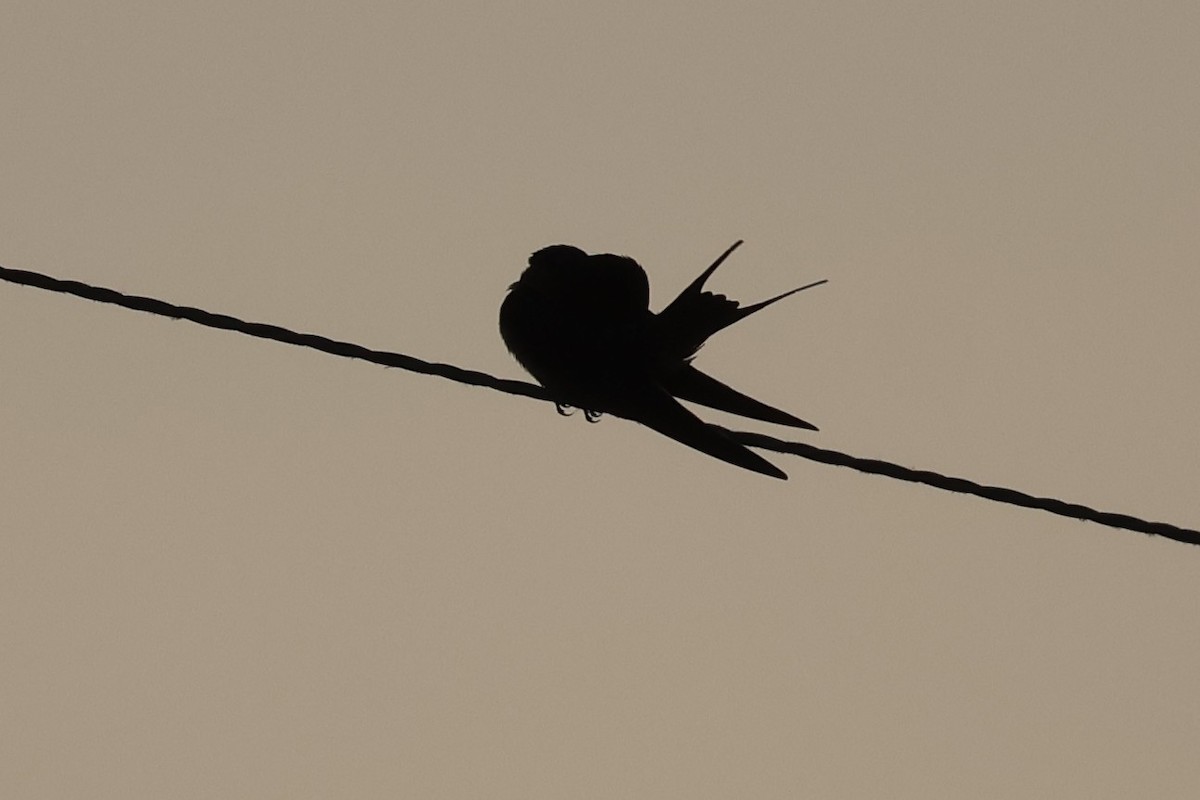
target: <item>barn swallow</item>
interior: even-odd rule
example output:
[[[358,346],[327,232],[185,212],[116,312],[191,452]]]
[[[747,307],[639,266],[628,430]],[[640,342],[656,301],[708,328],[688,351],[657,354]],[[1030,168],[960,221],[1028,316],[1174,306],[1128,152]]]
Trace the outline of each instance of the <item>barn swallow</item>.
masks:
[[[703,289],[704,283],[742,242],[738,240],[658,314],[649,310],[649,281],[643,268],[631,257],[609,254],[588,254],[576,247],[563,244],[548,246],[532,254],[519,280],[511,285],[500,309],[499,329],[506,346],[521,365],[548,390],[561,414],[580,407],[589,421],[597,421],[603,412],[635,421],[715,458],[769,476],[786,480],[786,474],[765,459],[698,418],[675,398],[759,420],[816,431],[815,425],[749,397],[698,370],[691,362],[709,336],[788,296],[826,282],[821,280],[749,306]]]

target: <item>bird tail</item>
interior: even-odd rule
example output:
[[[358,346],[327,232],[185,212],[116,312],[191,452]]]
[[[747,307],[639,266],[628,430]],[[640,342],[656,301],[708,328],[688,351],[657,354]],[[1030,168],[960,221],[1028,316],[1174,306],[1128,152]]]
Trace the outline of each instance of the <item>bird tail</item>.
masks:
[[[817,431],[816,426],[789,413],[768,405],[746,395],[703,373],[689,363],[683,369],[673,372],[662,381],[663,388],[675,397],[719,410],[766,422]]]
[[[704,422],[670,396],[663,388],[648,386],[630,397],[627,407],[611,409],[614,414],[644,425],[687,446],[733,465],[774,478],[786,480],[787,474],[761,456],[730,438],[718,429]]]

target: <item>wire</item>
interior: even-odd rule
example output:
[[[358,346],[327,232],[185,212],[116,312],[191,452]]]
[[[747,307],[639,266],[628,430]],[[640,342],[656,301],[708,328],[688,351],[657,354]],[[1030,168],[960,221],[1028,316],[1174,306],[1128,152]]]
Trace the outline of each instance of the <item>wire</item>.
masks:
[[[315,334],[301,333],[270,324],[244,321],[231,316],[209,312],[198,308],[176,305],[153,298],[124,294],[114,290],[69,280],[61,280],[42,274],[0,266],[0,278],[13,283],[35,287],[175,319],[185,319],[201,325],[314,349],[342,357],[364,360],[381,365],[444,378],[469,385],[486,387],[510,394],[545,400],[552,399],[542,387],[521,381],[502,379],[481,372],[463,369],[453,365],[430,362],[404,354],[370,349],[357,344],[329,339]]]
[[[542,387],[526,382],[498,378],[489,374],[391,352],[370,349],[357,344],[339,341],[313,334],[296,332],[271,324],[250,322],[192,307],[176,305],[152,298],[124,294],[111,289],[0,266],[0,279],[16,284],[30,286],[176,319],[184,319],[206,326],[310,348],[338,356],[357,359],[539,400],[552,401],[551,397]],[[797,442],[782,440],[756,433],[736,431],[714,426],[740,443],[758,448],[801,457],[813,461],[930,486],[950,492],[970,494],[1001,503],[1042,510],[1061,516],[1098,523],[1105,526],[1165,537],[1188,544],[1200,545],[1200,531],[1117,513],[1107,512],[1051,498],[1036,497],[1016,490],[979,484],[969,480],[924,470],[916,470],[889,462],[862,458]]]
[[[919,483],[952,492],[973,495],[997,502],[1045,511],[1062,516],[1152,535],[1157,535],[1190,544],[1200,544],[1200,531],[1183,528],[1167,523],[1150,521],[1128,515],[1097,510],[1083,505],[1031,495],[1017,490],[980,484],[970,480],[925,470],[918,470],[889,462],[862,458],[797,442],[786,441],[756,433],[731,431],[721,428],[741,444],[798,456],[821,463],[846,467],[864,473],[881,475],[908,482]]]

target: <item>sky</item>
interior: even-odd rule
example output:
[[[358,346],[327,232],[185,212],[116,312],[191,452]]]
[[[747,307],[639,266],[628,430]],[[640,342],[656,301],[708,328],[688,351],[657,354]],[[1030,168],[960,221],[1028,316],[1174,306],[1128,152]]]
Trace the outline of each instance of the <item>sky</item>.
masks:
[[[0,283],[0,794],[6,797],[853,798],[1192,798],[1200,784],[1200,550],[1186,545],[768,453],[791,479],[779,482],[715,461],[627,421],[559,417],[550,404]],[[714,338],[696,364],[743,391],[818,424],[815,434],[700,412],[711,421],[1191,528],[1200,526],[1197,342],[1200,338],[1200,7],[1193,3],[349,3],[15,3],[0,26],[0,263],[520,379],[496,329],[499,303],[534,249],[561,242],[638,259],[659,309],[735,239],[747,240],[710,285],[745,302],[829,279]]]

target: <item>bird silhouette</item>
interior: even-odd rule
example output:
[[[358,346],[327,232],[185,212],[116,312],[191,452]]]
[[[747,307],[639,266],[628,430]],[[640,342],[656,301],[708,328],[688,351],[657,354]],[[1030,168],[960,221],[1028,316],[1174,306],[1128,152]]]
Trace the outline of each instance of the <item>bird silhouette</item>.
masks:
[[[588,254],[576,247],[563,244],[548,246],[532,254],[518,281],[512,284],[500,308],[499,329],[506,346],[519,363],[548,390],[561,414],[579,407],[593,423],[603,412],[638,422],[681,443],[736,466],[781,479],[788,477],[781,469],[703,421],[679,403],[679,399],[763,421],[812,430],[815,425],[745,395],[698,370],[691,362],[707,339],[724,328],[788,296],[827,281],[812,283],[749,306],[703,289],[704,283],[742,242],[738,240],[658,314],[649,310],[649,283],[644,269],[631,257],[609,254]]]

